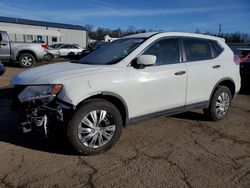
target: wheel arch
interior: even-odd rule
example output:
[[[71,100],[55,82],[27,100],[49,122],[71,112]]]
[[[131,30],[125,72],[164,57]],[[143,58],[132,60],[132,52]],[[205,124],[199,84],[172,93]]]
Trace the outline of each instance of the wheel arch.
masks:
[[[16,58],[16,60],[19,60],[19,57],[23,54],[25,53],[30,54],[35,58],[35,61],[37,61],[37,57],[35,53],[31,50],[22,50],[18,52]]]
[[[102,93],[95,94],[90,96],[86,98],[82,101],[76,105],[76,110],[79,106],[83,105],[91,100],[98,99],[102,99],[107,101],[111,103],[116,106],[119,111],[121,114],[123,122],[123,126],[126,127],[129,117],[128,107],[124,99],[119,95],[115,93],[111,92],[100,92]]]
[[[235,90],[236,86],[234,80],[228,77],[226,78],[224,78],[218,81],[214,87],[211,94],[210,93],[209,103],[209,105],[211,101],[214,94],[219,86],[225,86],[229,88],[231,92],[232,96],[233,97],[234,97],[236,93]]]

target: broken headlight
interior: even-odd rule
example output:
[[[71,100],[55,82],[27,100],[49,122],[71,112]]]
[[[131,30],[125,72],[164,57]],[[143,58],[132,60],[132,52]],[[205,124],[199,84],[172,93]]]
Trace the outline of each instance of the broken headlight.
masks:
[[[49,102],[53,100],[53,99],[61,90],[63,86],[59,84],[55,84],[57,85],[41,85],[27,86],[18,96],[19,99],[21,103],[27,102],[34,101],[38,100],[45,101]]]

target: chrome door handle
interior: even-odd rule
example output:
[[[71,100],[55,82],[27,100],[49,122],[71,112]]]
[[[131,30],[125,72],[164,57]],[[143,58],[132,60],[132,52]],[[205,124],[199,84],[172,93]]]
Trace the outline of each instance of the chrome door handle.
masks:
[[[216,69],[222,67],[219,65],[215,65],[211,68]]]
[[[186,71],[178,71],[180,72],[176,72],[175,75],[182,75],[186,73]]]

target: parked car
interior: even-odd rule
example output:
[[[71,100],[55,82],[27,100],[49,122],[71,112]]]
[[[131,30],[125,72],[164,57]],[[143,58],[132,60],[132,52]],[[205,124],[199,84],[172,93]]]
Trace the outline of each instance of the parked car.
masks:
[[[45,49],[47,48],[47,44],[35,43],[29,43],[11,42],[8,35],[6,31],[0,31],[0,61],[5,62],[18,62],[20,66],[25,68],[30,67],[36,62],[39,61],[43,60],[46,53]]]
[[[47,52],[45,56],[45,60],[50,61],[54,59],[55,58],[60,57],[60,51],[59,50],[54,48],[48,47],[49,48],[45,51]]]
[[[242,88],[246,89],[250,89],[250,48],[239,48],[237,49],[238,53],[238,54],[240,58],[240,72],[241,78]]]
[[[24,131],[44,130],[45,136],[52,128],[56,129],[55,125],[65,125],[67,129],[67,135],[70,142],[76,150],[86,155],[96,154],[107,150],[118,141],[124,127],[140,121],[156,117],[175,114],[194,109],[201,108],[208,117],[215,121],[223,119],[230,108],[232,99],[236,96],[240,88],[239,64],[234,61],[234,55],[230,48],[225,44],[224,39],[211,36],[197,34],[173,32],[162,33],[148,33],[132,35],[122,38],[94,51],[78,61],[48,65],[28,70],[18,74],[11,80],[16,89],[17,98],[14,106],[22,108],[24,120],[21,125]]]
[[[58,47],[59,53],[60,51],[60,56],[69,56],[80,55],[85,49],[80,47],[79,45],[73,44],[63,44],[65,45],[60,45],[62,46]]]
[[[0,62],[0,76],[4,74],[6,69],[5,69],[4,65]]]

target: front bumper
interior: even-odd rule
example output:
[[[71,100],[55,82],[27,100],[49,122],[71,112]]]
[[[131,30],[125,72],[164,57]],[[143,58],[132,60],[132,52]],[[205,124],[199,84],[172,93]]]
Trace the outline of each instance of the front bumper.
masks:
[[[37,131],[44,134],[47,138],[48,133],[53,129],[56,127],[60,126],[67,125],[70,118],[71,118],[73,111],[73,106],[70,104],[61,100],[56,97],[50,102],[48,103],[43,103],[42,101],[38,100],[21,103],[19,99],[18,100],[18,95],[28,86],[15,86],[14,91],[14,96],[11,108],[12,111],[16,111],[19,115],[21,120],[19,127],[24,133],[30,132],[33,131]]]

